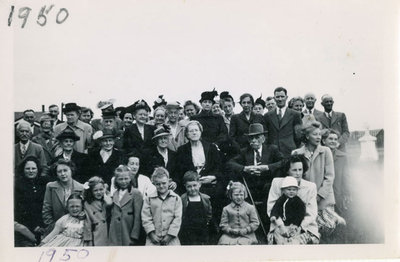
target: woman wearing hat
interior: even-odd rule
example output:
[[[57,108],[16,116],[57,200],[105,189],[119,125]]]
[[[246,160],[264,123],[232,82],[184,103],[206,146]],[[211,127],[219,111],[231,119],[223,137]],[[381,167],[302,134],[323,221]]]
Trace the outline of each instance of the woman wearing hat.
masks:
[[[264,100],[263,101],[262,96],[260,96],[260,97],[256,99],[254,104],[253,111],[256,114],[263,116],[264,114],[264,110],[266,106],[266,104]]]
[[[195,120],[199,122],[203,127],[202,140],[211,143],[217,143],[224,140],[228,135],[228,131],[226,127],[222,115],[216,115],[212,113],[212,105],[215,104],[214,98],[219,94],[214,90],[210,92],[202,92],[200,101],[202,109],[199,114],[192,116],[190,120]]]
[[[113,177],[115,168],[116,168],[121,164],[123,164],[125,159],[123,153],[114,147],[116,138],[115,131],[105,129],[107,130],[95,132],[93,138],[100,143],[100,149],[92,152],[89,156],[89,172],[90,176],[100,176],[109,186],[111,183],[111,178]]]
[[[180,102],[171,102],[166,105],[167,120],[166,124],[168,125],[170,134],[168,148],[176,152],[179,146],[184,145],[187,141],[187,140],[184,133],[186,122],[184,121],[179,121],[179,112],[182,108],[179,103]]]
[[[143,155],[143,171],[146,175],[150,177],[156,167],[163,167],[167,169],[169,173],[172,180],[176,181],[176,153],[168,148],[170,141],[170,137],[171,135],[169,127],[166,125],[162,125],[156,129],[152,138],[154,145],[151,149],[147,149]],[[176,190],[176,182],[175,184],[172,190]]]
[[[122,147],[126,154],[133,152],[143,153],[143,150],[152,146],[152,138],[154,134],[155,127],[147,124],[149,116],[150,108],[147,103],[143,100],[138,100],[132,105],[127,107],[126,110],[132,112],[136,122],[129,127],[125,129],[123,136],[123,147]]]
[[[88,155],[81,153],[77,152],[74,148],[75,143],[80,139],[73,130],[68,126],[63,132],[56,137],[62,150],[57,154],[52,163],[56,162],[60,159],[62,159],[73,162],[75,166],[75,180],[79,182],[79,183],[83,183],[87,181],[88,177],[87,171],[87,167]],[[53,178],[54,180],[54,175]]]
[[[247,137],[243,135],[248,131],[250,124],[257,123],[264,124],[263,117],[254,113],[252,109],[254,105],[254,99],[251,94],[245,93],[240,96],[240,102],[239,102],[243,109],[241,113],[233,115],[230,122],[230,130],[229,135],[238,143],[241,148],[246,147],[248,143]]]
[[[79,138],[76,142],[74,146],[75,150],[81,153],[88,153],[88,147],[91,143],[92,139],[93,130],[92,126],[79,120],[79,117],[81,108],[75,103],[66,103],[63,109],[63,113],[66,115],[67,121],[58,125],[54,127],[54,136],[56,137],[68,126],[73,129],[73,130]]]

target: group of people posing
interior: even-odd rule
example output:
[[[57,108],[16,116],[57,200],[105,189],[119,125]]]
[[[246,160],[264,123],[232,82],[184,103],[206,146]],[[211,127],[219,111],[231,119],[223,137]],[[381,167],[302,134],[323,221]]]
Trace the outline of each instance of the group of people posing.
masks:
[[[245,245],[265,243],[272,244],[317,244],[329,237],[338,225],[345,225],[344,214],[349,202],[347,159],[345,151],[349,132],[345,114],[333,110],[333,97],[325,94],[321,100],[324,111],[315,110],[316,99],[313,94],[292,98],[287,106],[288,95],[285,88],[279,87],[274,90],[273,97],[255,99],[248,92],[240,96],[239,103],[243,110],[238,114],[232,114],[236,103],[228,91],[219,95],[215,90],[201,93],[200,108],[194,101],[186,101],[182,107],[178,101],[168,102],[161,96],[154,102],[152,118],[150,106],[142,99],[129,106],[114,108],[113,101],[100,101],[97,107],[102,110],[102,119],[93,119],[93,112],[74,103],[66,103],[62,109],[66,122],[58,120],[59,108],[52,104],[37,124],[32,110],[26,110],[22,119],[16,122],[14,209],[15,246],[59,246],[196,245]]]

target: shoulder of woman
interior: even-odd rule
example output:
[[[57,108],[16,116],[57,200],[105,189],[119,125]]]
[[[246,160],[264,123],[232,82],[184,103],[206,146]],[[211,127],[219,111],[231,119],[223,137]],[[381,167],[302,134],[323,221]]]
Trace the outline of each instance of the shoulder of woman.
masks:
[[[51,181],[53,182],[48,182],[46,186],[46,188],[58,188],[59,187],[59,183],[56,181]]]
[[[75,190],[83,191],[84,189],[83,185],[75,180],[73,180],[74,191]]]

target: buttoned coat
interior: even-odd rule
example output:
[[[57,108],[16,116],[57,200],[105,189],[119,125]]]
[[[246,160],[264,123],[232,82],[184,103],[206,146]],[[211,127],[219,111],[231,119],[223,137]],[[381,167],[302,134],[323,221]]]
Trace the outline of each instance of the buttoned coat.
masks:
[[[317,115],[316,116],[316,120],[320,122],[324,128],[330,128],[335,130],[339,132],[340,136],[338,141],[340,144],[339,149],[345,151],[346,147],[345,146],[349,138],[350,134],[349,130],[346,116],[344,113],[332,111],[332,117],[330,121],[324,112]]]
[[[154,230],[157,236],[162,237],[166,236],[167,234],[172,236],[177,237],[179,232],[182,220],[182,202],[180,197],[172,191],[170,189],[168,196],[163,200],[159,197],[157,191],[153,192],[152,194],[145,198],[141,215],[143,223],[143,227],[147,235]]]
[[[22,155],[20,147],[20,143],[15,144],[14,148],[14,152],[15,158],[14,157],[15,165],[16,170],[22,162],[29,156],[33,156],[37,158],[41,165],[43,171],[47,170],[48,166],[47,167],[47,162],[44,151],[41,145],[38,144],[31,141],[30,141],[28,146],[24,155]]]
[[[88,174],[91,176],[98,176],[103,178],[104,182],[111,186],[111,179],[114,175],[115,169],[121,164],[125,163],[125,158],[123,152],[119,151],[114,148],[111,155],[104,164],[99,150],[92,153],[88,156],[89,160],[88,166],[89,164]]]
[[[42,211],[43,223],[47,226],[53,227],[56,221],[64,215],[68,213],[68,211],[66,207],[66,203],[65,199],[64,190],[62,186],[58,181],[53,181],[55,182],[50,182],[46,185],[46,189],[43,202],[43,207]],[[73,179],[71,193],[77,193],[82,195],[84,190],[83,185]]]
[[[94,201],[91,203],[86,202],[85,200],[84,207],[87,215],[91,225],[91,231],[93,243],[94,246],[108,246],[109,241],[108,230],[108,220],[110,215],[104,202]]]
[[[144,139],[142,139],[142,137],[137,126],[137,124],[133,124],[127,128],[126,127],[122,137],[122,147],[126,154],[133,152],[136,152],[143,153],[144,149],[153,147],[152,137],[155,135],[154,134],[155,127],[151,125],[145,124],[144,127]]]
[[[306,180],[315,183],[317,187],[317,191],[321,199],[318,203],[318,209],[321,210],[325,209],[326,206],[330,205],[335,204],[335,200],[333,188],[333,184],[335,176],[333,158],[331,150],[327,147],[318,145],[310,159],[307,158],[308,162],[309,168],[303,177]],[[293,154],[300,154],[305,155],[305,146],[300,148],[293,151]]]
[[[306,211],[305,216],[300,226],[304,231],[308,231],[315,235],[315,236],[319,238],[318,230],[318,226],[316,221],[318,213],[317,200],[317,189],[315,183],[310,182],[303,179],[301,179],[297,196],[305,203],[306,207]],[[282,194],[281,188],[282,182],[284,178],[274,178],[272,182],[270,191],[269,192],[267,207],[267,213],[270,218],[271,212],[276,202]],[[275,227],[275,223],[271,223],[270,228],[270,232],[274,231]]]
[[[170,178],[172,178],[175,182],[176,180],[176,155],[177,153],[167,148],[168,152],[168,158],[167,165],[165,165],[165,162],[163,156],[158,152],[157,148],[153,146],[151,149],[145,150],[142,158],[141,165],[143,166],[143,170],[141,167],[141,169],[146,176],[151,177],[151,176],[153,172],[156,167],[163,167],[167,169],[169,173]]]
[[[234,242],[238,241],[240,244],[240,240],[237,238],[246,238],[247,240],[242,244],[254,244],[258,243],[257,239],[254,233],[259,226],[260,223],[258,219],[255,207],[244,201],[239,207],[233,202],[228,205],[224,207],[222,212],[220,226],[221,229],[224,234],[221,237],[218,244],[232,244],[232,240]],[[239,237],[237,236],[232,236],[229,231],[232,229],[247,229],[248,233],[244,236]]]
[[[88,153],[87,150],[90,145],[92,141],[92,138],[93,130],[92,126],[79,120],[78,120],[75,126],[71,126],[67,124],[67,122],[62,123],[55,126],[54,129],[54,137],[56,137],[67,128],[67,126],[71,127],[74,131],[76,135],[80,138],[79,140],[75,142],[74,149],[79,152],[82,153]]]
[[[296,130],[299,128],[297,127],[302,125],[302,121],[300,112],[295,111],[289,108],[286,108],[285,113],[282,118],[280,125],[279,122],[277,113],[277,109],[266,113],[264,116],[265,125],[268,132],[267,137],[266,143],[271,144],[278,146],[279,151],[285,156],[290,156],[291,152],[299,146],[301,142],[299,138],[296,135]]]
[[[131,239],[138,240],[139,238],[141,227],[141,211],[143,204],[143,198],[140,192],[136,189],[132,187],[130,192],[126,192],[119,202],[119,192],[118,190],[114,193],[113,198],[113,205],[111,209],[111,218],[109,234],[109,246],[127,246],[131,243]]]
[[[87,154],[80,153],[74,150],[73,150],[70,161],[72,161],[75,165],[75,171],[74,176],[73,178],[80,183],[85,183],[90,177],[90,173],[88,172],[89,164],[89,158]],[[54,158],[52,164],[56,162],[60,159],[64,159],[63,154],[61,154]]]
[[[247,119],[244,111],[240,112],[242,113],[232,115],[230,122],[230,124],[229,135],[238,143],[241,148],[246,147],[248,144],[248,138],[244,134],[248,133],[249,128],[250,124],[259,123],[260,123],[264,125],[264,121],[263,117],[252,112],[251,111],[249,120]],[[264,128],[265,130],[265,125]]]
[[[200,113],[191,117],[191,120],[197,120],[201,124],[203,128],[202,137],[203,141],[205,141],[211,143],[217,143],[224,140],[228,135],[228,131],[225,124],[223,117],[220,115],[213,114],[212,112],[206,112],[202,110]]]

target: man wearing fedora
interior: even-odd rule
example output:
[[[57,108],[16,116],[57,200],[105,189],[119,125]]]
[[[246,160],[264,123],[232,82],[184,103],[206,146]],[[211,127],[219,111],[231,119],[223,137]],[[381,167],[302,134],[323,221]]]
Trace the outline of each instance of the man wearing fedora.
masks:
[[[106,129],[102,131],[98,131],[94,134],[93,139],[97,141],[100,145],[100,149],[95,150],[89,154],[89,165],[88,171],[91,176],[98,176],[103,178],[104,182],[111,186],[111,179],[114,175],[114,170],[120,165],[125,163],[125,157],[123,153],[114,147],[116,135],[114,130]]]
[[[92,126],[79,120],[79,117],[81,108],[75,103],[67,103],[62,110],[66,117],[66,122],[59,124],[54,127],[54,136],[56,137],[69,126],[76,134],[79,138],[79,140],[75,142],[74,149],[78,152],[87,154],[87,150],[89,145],[91,144],[93,131]]]
[[[166,104],[166,106],[167,122],[165,123],[169,126],[170,130],[169,145],[168,144],[169,149],[170,149],[176,152],[179,146],[183,145],[184,144],[188,141],[186,138],[184,133],[186,121],[179,121],[178,117],[180,109],[182,109],[182,108],[179,103],[180,102],[170,102]]]
[[[279,169],[282,164],[283,155],[278,149],[276,145],[266,144],[265,141],[265,132],[262,124],[258,123],[254,123],[249,125],[249,132],[244,135],[248,137],[249,146],[241,149],[240,154],[228,161],[227,167],[231,169],[233,173],[231,178],[235,181],[243,181],[247,184],[253,199],[260,213],[262,219],[266,218],[266,202],[268,195],[270,186],[273,178],[281,175],[280,174]]]
[[[75,170],[73,179],[83,184],[89,179],[89,175],[87,173],[88,155],[83,153],[77,152],[74,148],[75,143],[80,139],[76,134],[72,128],[68,126],[68,127],[61,132],[56,138],[57,139],[62,150],[58,155],[56,155],[52,163],[56,163],[60,159],[68,160],[75,164]]]
[[[283,87],[279,87],[274,90],[274,98],[278,107],[275,110],[267,112],[264,116],[264,121],[268,132],[267,139],[267,143],[276,145],[281,153],[285,156],[290,156],[291,152],[295,149],[299,147],[301,142],[298,136],[296,136],[296,131],[298,127],[302,125],[301,113],[286,107],[287,94],[287,90]]]

